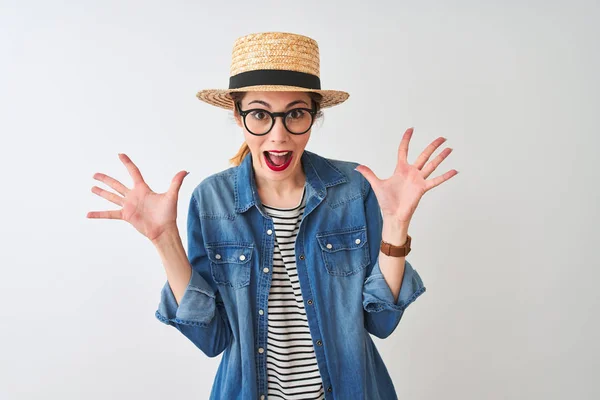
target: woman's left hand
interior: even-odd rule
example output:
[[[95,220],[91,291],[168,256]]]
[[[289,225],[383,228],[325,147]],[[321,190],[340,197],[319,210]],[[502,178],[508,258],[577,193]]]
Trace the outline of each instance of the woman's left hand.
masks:
[[[370,168],[364,165],[360,165],[355,169],[363,175],[371,185],[379,204],[384,219],[389,219],[398,222],[408,224],[411,219],[422,196],[428,191],[455,176],[459,172],[454,169],[432,179],[426,179],[452,151],[452,148],[446,148],[432,161],[425,165],[432,154],[447,139],[443,137],[439,137],[426,147],[414,164],[408,164],[407,157],[409,144],[414,128],[409,128],[405,132],[398,149],[398,158],[397,165],[392,176],[387,179],[382,180],[377,177]]]

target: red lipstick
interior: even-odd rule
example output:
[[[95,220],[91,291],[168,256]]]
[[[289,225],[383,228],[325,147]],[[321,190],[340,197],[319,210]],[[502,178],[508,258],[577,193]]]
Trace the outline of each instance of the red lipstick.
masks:
[[[293,152],[288,150],[268,150],[270,151],[263,152],[263,156],[268,167],[272,170],[278,172],[285,170],[290,164],[293,158]],[[268,152],[279,153],[283,153],[288,152],[290,153],[289,158],[284,164],[278,166],[273,164],[267,154]]]

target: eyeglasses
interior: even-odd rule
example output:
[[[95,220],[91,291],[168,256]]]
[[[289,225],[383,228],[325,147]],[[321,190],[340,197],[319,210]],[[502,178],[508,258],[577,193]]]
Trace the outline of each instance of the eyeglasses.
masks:
[[[276,117],[282,117],[282,121],[287,131],[295,135],[301,135],[309,131],[313,123],[317,111],[314,102],[312,102],[312,109],[304,108],[295,108],[285,112],[272,112],[262,109],[257,109],[241,110],[240,102],[236,102],[236,106],[239,113],[243,118],[244,125],[249,132],[256,136],[263,136],[270,132],[274,125]]]

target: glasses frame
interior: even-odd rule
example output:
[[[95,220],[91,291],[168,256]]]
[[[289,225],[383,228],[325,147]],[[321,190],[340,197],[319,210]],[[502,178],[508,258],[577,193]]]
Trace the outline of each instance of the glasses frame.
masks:
[[[241,105],[239,101],[235,102],[238,112],[242,116],[245,128],[250,133],[255,136],[263,136],[269,133],[272,129],[276,121],[276,117],[281,117],[283,124],[285,128],[290,134],[297,135],[302,135],[308,132],[312,127],[314,123],[314,119],[317,112],[315,102],[311,100],[311,109],[299,107],[300,108],[294,108],[285,112],[271,112],[267,110],[260,108],[254,108],[246,110],[241,110]],[[259,134],[253,133],[248,127],[246,123],[246,116],[253,111],[258,111],[266,113],[270,116],[272,121],[271,126],[265,133]],[[285,121],[288,114],[289,114],[297,110],[302,110],[309,113],[311,117],[311,122],[308,128],[304,132],[298,133],[292,132],[287,126]]]

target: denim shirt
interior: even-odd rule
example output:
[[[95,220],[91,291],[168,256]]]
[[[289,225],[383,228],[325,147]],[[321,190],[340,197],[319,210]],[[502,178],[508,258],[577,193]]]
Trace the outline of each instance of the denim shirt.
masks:
[[[305,150],[300,159],[305,176],[306,205],[295,243],[296,265],[307,318],[326,399],[351,399],[388,400],[397,398],[391,378],[370,334],[384,339],[394,331],[407,307],[425,290],[421,277],[407,260],[399,296],[396,302],[381,272],[378,261],[383,220],[377,199],[367,180],[354,169],[358,163],[329,159]],[[211,392],[210,399],[268,399],[267,366],[268,297],[272,276],[272,264],[275,238],[273,221],[264,210],[258,195],[252,162],[252,154],[248,154],[239,166],[229,168],[206,178],[195,188],[190,200],[187,224],[188,240],[188,258],[192,267],[191,278],[179,306],[167,281],[162,289],[156,316],[161,322],[175,327],[210,358],[223,353]]]

